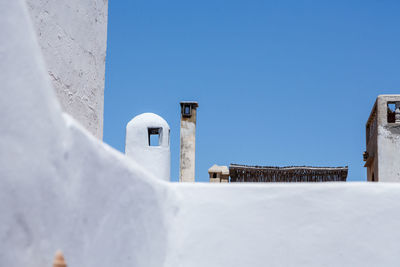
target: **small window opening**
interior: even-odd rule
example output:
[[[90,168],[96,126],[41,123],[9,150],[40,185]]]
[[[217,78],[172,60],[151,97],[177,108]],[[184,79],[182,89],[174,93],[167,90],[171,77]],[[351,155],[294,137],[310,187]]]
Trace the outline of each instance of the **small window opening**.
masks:
[[[183,108],[182,112],[184,117],[190,117],[191,115],[191,106],[187,104],[186,103],[183,107]]]
[[[163,129],[159,128],[148,128],[148,138],[149,146],[160,146],[161,130]]]
[[[395,123],[395,112],[396,106],[395,102],[388,102],[387,107],[387,122],[390,123]]]
[[[217,174],[215,173],[213,173],[213,178],[217,178]]]

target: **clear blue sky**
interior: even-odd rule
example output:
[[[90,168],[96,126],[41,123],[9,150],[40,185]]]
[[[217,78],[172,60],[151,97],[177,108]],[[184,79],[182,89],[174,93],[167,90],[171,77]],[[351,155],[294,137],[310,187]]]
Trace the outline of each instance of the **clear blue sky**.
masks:
[[[195,100],[199,102],[197,131],[196,181],[208,181],[208,168],[214,164],[288,165],[349,166],[349,181],[365,180],[366,174],[361,155],[365,149],[365,123],[377,95],[400,93],[400,1],[238,1],[203,0],[199,1],[144,1],[109,1],[108,47],[107,51],[104,126],[104,141],[124,153],[126,122],[142,112],[154,112],[166,119],[171,127],[171,180],[177,182],[179,174],[179,125],[181,100]]]

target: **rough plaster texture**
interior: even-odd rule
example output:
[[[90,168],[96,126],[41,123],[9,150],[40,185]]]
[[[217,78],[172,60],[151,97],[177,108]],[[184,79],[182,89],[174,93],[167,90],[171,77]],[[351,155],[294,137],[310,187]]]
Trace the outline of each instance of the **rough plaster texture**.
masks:
[[[125,152],[127,156],[135,161],[155,177],[166,181],[170,181],[170,128],[167,122],[161,117],[153,113],[144,113],[135,117],[127,124],[126,131],[126,143]],[[149,135],[148,128],[160,128],[161,130],[159,138],[159,146],[150,146],[149,141]]]
[[[196,125],[197,109],[193,107],[192,112],[192,116],[189,118],[181,117],[180,134],[180,173],[179,182],[195,182],[195,155],[196,133]]]
[[[375,113],[376,126],[372,127],[371,136],[367,145],[367,151],[371,160],[369,163],[367,171],[368,177],[368,181],[372,181],[372,175],[374,174],[375,181],[386,182],[400,182],[400,123],[388,123],[387,118],[387,106],[388,102],[400,102],[400,95],[380,95],[377,99],[376,103],[371,114],[373,118],[374,111]]]
[[[386,182],[400,182],[400,123],[394,125],[378,126],[378,159],[379,181]]]
[[[105,267],[117,266],[122,267],[189,267],[208,267],[321,266],[397,266],[400,261],[398,227],[400,219],[400,183],[357,183],[222,185],[169,183],[158,180],[140,166],[95,138],[68,115],[62,115],[61,108],[53,91],[25,4],[23,0],[0,0],[0,32],[5,38],[0,38],[0,74],[1,90],[6,97],[0,98],[0,237],[0,266],[14,267],[27,266],[51,266],[55,250],[64,250],[68,266]]]
[[[66,1],[48,0],[26,0],[35,27],[39,42],[46,64],[47,70],[63,110],[70,114],[95,136],[102,140],[103,128],[104,85],[107,31],[107,14],[108,0],[70,0]]]

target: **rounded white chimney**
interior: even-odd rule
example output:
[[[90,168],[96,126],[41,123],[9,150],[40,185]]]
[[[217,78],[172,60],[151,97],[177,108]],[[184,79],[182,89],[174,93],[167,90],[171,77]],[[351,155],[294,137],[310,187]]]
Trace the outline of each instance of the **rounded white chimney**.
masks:
[[[167,122],[161,117],[153,113],[144,113],[135,117],[127,124],[126,131],[126,139],[125,154],[130,158],[136,161],[140,165],[157,178],[166,181],[170,181],[170,128]]]

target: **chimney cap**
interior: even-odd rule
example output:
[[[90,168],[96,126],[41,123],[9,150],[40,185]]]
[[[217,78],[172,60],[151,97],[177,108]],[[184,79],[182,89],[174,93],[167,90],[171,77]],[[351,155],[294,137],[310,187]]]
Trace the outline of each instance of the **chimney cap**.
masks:
[[[189,105],[193,107],[191,108],[197,108],[199,106],[197,101],[181,101],[180,103],[181,107],[184,105]]]

